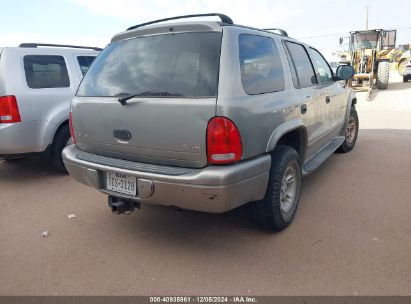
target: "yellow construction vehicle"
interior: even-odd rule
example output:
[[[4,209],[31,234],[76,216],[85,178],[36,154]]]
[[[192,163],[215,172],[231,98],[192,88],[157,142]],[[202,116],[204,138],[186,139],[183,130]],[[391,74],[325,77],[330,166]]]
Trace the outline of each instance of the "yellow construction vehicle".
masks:
[[[356,31],[350,32],[349,41],[349,49],[350,55],[349,60],[355,71],[355,74],[352,80],[352,87],[358,91],[367,91],[367,100],[369,98],[374,85],[380,90],[387,89],[389,80],[390,61],[392,57],[392,50],[395,49],[396,35],[396,30],[389,30],[376,29],[372,30]],[[342,44],[342,38],[340,38],[340,44]]]

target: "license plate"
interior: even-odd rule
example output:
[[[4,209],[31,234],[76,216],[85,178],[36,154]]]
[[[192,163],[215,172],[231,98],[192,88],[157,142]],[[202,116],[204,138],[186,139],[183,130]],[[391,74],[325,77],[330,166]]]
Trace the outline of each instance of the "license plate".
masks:
[[[137,192],[137,186],[136,188],[137,181],[136,177],[125,174],[115,173],[111,172],[107,172],[107,189],[116,192],[131,195],[136,196]]]

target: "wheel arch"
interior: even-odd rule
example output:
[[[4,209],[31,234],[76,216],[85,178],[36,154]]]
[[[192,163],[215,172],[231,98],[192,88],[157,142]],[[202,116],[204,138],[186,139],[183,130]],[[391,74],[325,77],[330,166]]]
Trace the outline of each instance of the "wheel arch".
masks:
[[[345,118],[346,122],[348,118],[352,107],[356,108],[355,107],[355,106],[357,103],[357,98],[354,92],[352,90],[348,97],[347,102],[346,116]]]
[[[355,107],[355,106],[357,103],[357,98],[355,97],[353,98],[352,98],[350,103],[349,104],[349,108]]]
[[[62,128],[69,125],[69,120],[67,119],[62,122],[58,126],[55,131],[52,138],[52,143],[54,143],[56,136],[60,131]]]
[[[351,109],[354,108],[357,103],[357,98],[354,92],[351,92],[347,101],[347,105],[345,121],[342,127],[340,134],[341,136],[345,134],[346,124],[350,115]]]
[[[41,135],[44,147],[44,148],[48,148],[54,143],[55,137],[57,133],[65,123],[68,123],[68,119],[70,108],[70,100],[66,100],[58,104],[50,110],[45,120],[45,122],[42,128]]]
[[[291,120],[281,125],[273,132],[267,145],[266,152],[268,153],[272,153],[277,145],[285,145],[295,148],[299,155],[301,163],[303,163],[306,155],[308,138],[307,131],[305,127],[300,119]]]

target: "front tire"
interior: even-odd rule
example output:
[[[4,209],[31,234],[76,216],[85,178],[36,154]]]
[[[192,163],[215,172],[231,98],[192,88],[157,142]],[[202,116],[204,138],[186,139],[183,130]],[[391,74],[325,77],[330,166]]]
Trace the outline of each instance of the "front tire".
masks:
[[[388,88],[389,78],[389,72],[390,66],[389,62],[383,61],[378,63],[377,76],[376,83],[376,87],[380,90],[384,90]]]
[[[359,126],[359,122],[358,115],[356,110],[353,106],[350,111],[350,114],[347,122],[345,128],[345,139],[343,143],[338,150],[339,152],[346,153],[350,151],[354,148],[358,135]]]
[[[61,171],[66,171],[63,161],[62,156],[62,151],[66,146],[70,144],[70,140],[71,138],[70,134],[69,127],[68,125],[63,125],[58,131],[55,136],[53,143],[51,154],[51,161],[54,167]]]
[[[270,171],[269,180],[265,196],[262,200],[251,204],[251,216],[254,222],[262,227],[267,228],[273,231],[278,231],[287,227],[292,221],[295,215],[299,201],[301,189],[302,173],[299,156],[296,150],[288,146],[277,146],[272,155],[272,165]]]

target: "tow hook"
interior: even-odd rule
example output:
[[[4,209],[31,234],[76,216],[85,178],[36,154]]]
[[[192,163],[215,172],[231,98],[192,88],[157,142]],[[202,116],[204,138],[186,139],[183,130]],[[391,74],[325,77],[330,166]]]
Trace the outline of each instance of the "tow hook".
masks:
[[[140,210],[140,203],[135,201],[116,197],[112,196],[108,196],[108,205],[111,209],[112,213],[118,215],[123,214],[128,215],[135,211],[136,208]]]

